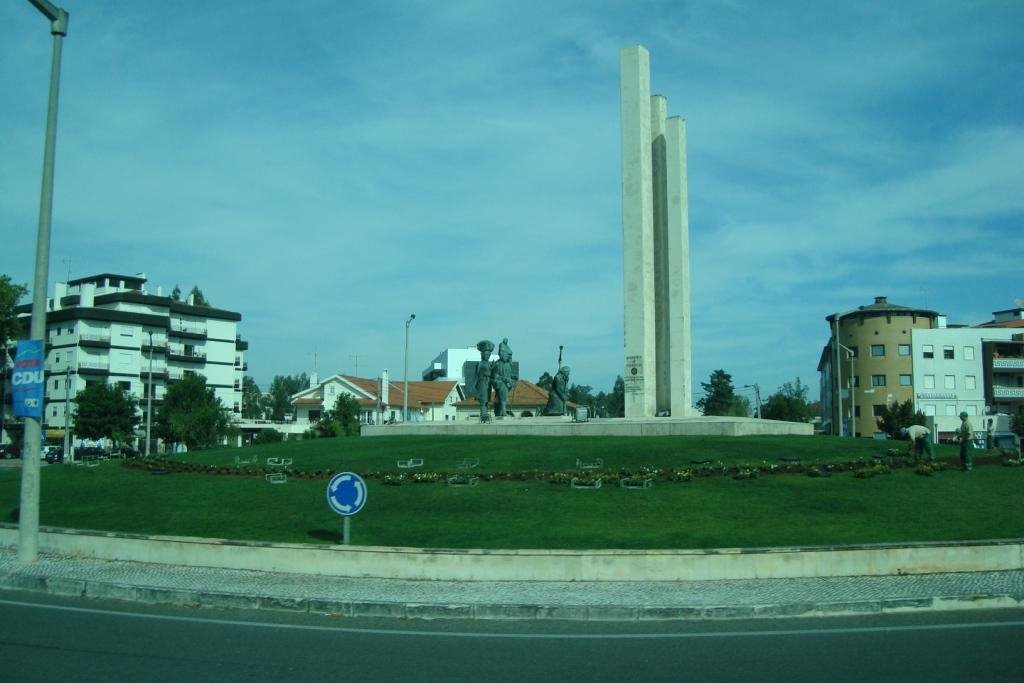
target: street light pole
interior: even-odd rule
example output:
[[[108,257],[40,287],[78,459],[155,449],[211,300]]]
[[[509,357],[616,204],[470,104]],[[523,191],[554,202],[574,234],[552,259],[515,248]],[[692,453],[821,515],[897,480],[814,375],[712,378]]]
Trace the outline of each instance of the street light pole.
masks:
[[[68,13],[63,9],[55,6],[47,0],[28,0],[50,20],[53,43],[46,130],[45,135],[43,169],[30,332],[29,339],[44,341],[46,332],[46,317],[50,236],[52,214],[53,180],[62,40],[67,35]],[[36,562],[38,556],[40,453],[43,412],[45,406],[40,405],[40,417],[26,417],[24,439],[19,517],[19,535],[17,559],[22,562]]]
[[[849,356],[851,367],[849,382],[850,388],[850,400],[851,426],[850,433],[851,437],[856,437],[855,390],[855,381],[856,376],[855,371],[855,357],[853,351],[849,348],[837,342],[839,347],[847,352]]]
[[[409,329],[412,322],[415,318],[415,314],[411,314],[405,323],[405,338],[404,369],[403,406],[403,423],[408,422],[409,418],[408,405],[408,357],[409,335]]]
[[[148,331],[149,343],[148,383],[147,390],[147,409],[146,414],[147,418],[146,431],[145,457],[150,457],[151,441],[152,403],[152,395],[154,390],[152,366],[153,358],[153,335],[152,331]]]

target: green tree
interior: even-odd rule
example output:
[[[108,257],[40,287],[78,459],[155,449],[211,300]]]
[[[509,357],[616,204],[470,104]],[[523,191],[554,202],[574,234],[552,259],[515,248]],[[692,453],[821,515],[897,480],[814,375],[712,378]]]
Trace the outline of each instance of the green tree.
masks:
[[[720,368],[712,372],[708,383],[701,383],[705,395],[697,401],[696,405],[705,416],[730,415],[734,407],[734,389],[730,375]]]
[[[176,284],[173,289],[171,293],[170,298],[174,301],[181,301],[181,291],[180,287]]]
[[[761,413],[764,419],[796,422],[806,422],[811,418],[810,407],[807,400],[809,388],[797,377],[795,382],[787,382],[782,385],[777,392],[768,397],[767,401],[763,404]]]
[[[130,439],[140,421],[137,411],[138,405],[135,398],[121,387],[101,382],[91,382],[75,396],[74,432],[79,436],[95,440],[105,438],[111,439],[115,444],[120,444]]]
[[[209,307],[211,304],[207,300],[198,286],[193,286],[189,295],[192,299],[192,305],[197,306]]]
[[[915,412],[912,399],[908,400],[902,403],[895,401],[885,406],[876,420],[879,430],[894,438],[898,437],[900,429],[916,424],[924,426],[926,422],[926,416],[919,411]]]
[[[342,436],[358,436],[360,432],[360,424],[361,408],[356,398],[346,393],[338,396],[334,407],[329,414],[329,419],[333,424],[335,435]]]
[[[249,376],[244,376],[242,382],[242,395],[241,416],[246,419],[264,419],[267,406],[267,401],[253,378]]]
[[[170,384],[154,422],[154,430],[157,436],[170,443],[184,443],[189,450],[215,446],[226,436],[231,433],[231,422],[227,411],[212,389],[207,387],[205,376],[192,374]]]
[[[735,394],[726,415],[738,417],[750,417],[752,414],[752,406],[750,400],[743,395]]]
[[[595,397],[592,393],[592,386],[588,385],[575,384],[570,386],[567,396],[567,401],[574,403],[578,406],[583,406],[587,407],[591,416],[596,414],[597,401]]]
[[[22,329],[15,310],[20,300],[28,291],[26,285],[13,284],[9,276],[0,274],[0,349],[6,349],[9,342],[22,336]]]
[[[269,389],[270,399],[270,419],[282,421],[287,413],[291,412],[291,396],[310,387],[309,378],[305,373],[293,376],[274,376]]]
[[[536,385],[546,391],[550,391],[552,386],[553,380],[553,376],[545,370],[537,381]]]
[[[611,393],[599,392],[596,398],[596,404],[597,414],[602,417],[624,417],[624,382],[622,376],[617,376]]]

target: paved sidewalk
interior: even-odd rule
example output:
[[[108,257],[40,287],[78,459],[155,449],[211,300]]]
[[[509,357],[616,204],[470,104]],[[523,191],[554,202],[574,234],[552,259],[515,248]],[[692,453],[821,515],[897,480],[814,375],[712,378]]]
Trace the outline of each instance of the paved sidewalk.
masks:
[[[0,548],[0,588],[131,601],[225,608],[283,610],[355,616],[438,618],[618,620],[715,619],[781,616],[858,614],[927,609],[962,609],[1024,606],[1024,571],[861,577],[667,582],[585,582],[517,581],[481,582],[423,581],[348,578],[96,560],[43,555],[35,564],[18,563],[14,550]]]

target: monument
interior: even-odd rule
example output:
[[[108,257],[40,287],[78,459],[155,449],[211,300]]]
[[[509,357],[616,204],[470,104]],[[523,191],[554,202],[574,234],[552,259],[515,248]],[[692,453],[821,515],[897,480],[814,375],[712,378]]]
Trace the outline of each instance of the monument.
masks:
[[[690,285],[685,123],[681,117],[667,117],[667,99],[660,95],[651,96],[649,52],[639,45],[620,50],[620,93],[624,272],[624,349],[625,417],[634,418],[661,416],[686,417],[692,415],[690,305]]]

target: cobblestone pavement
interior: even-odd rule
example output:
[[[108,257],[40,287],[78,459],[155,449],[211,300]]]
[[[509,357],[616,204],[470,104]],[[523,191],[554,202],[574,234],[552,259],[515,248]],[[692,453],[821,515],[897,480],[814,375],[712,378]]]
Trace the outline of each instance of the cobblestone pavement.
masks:
[[[663,582],[582,582],[514,581],[478,582],[396,580],[336,577],[97,560],[44,555],[35,563],[19,563],[13,549],[0,550],[0,589],[28,590],[54,594],[224,608],[289,610],[353,616],[381,616],[439,618],[639,620],[831,615],[931,609],[958,609],[1024,606],[1024,571],[960,573],[863,577]]]

